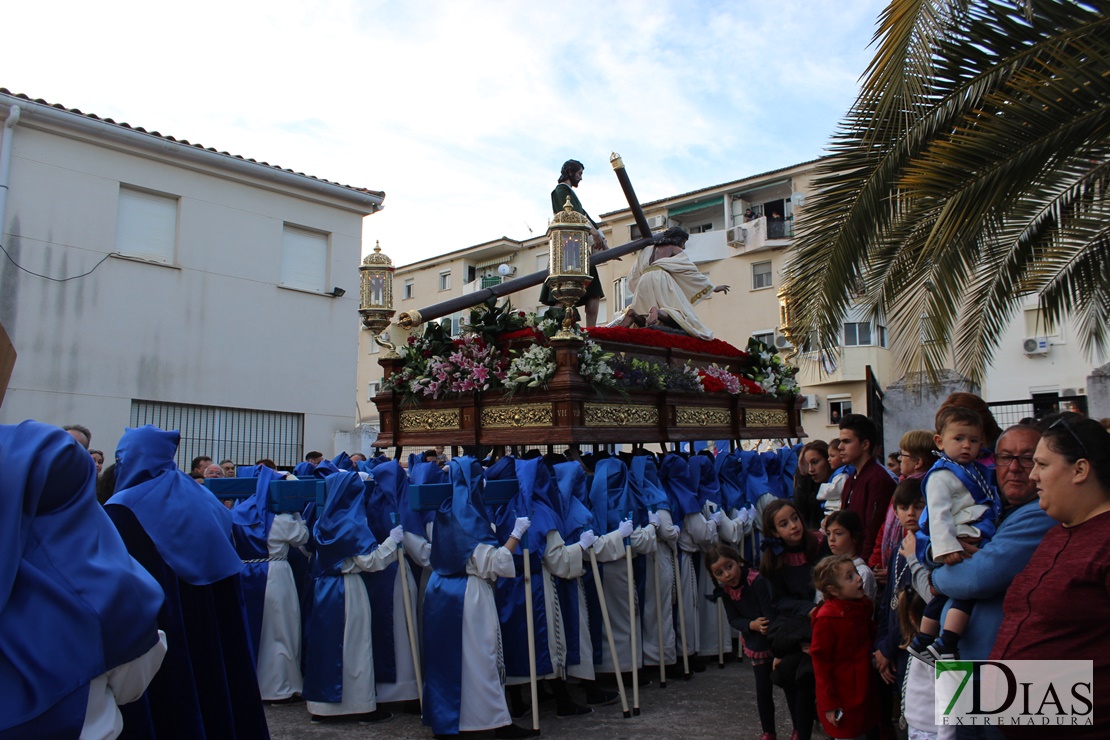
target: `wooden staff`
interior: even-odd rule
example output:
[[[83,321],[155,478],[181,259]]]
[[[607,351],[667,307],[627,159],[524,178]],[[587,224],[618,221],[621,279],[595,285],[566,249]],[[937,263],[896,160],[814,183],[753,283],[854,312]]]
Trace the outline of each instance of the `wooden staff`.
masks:
[[[631,718],[631,714],[628,704],[612,631],[600,573],[597,566],[596,555],[592,547],[588,547],[588,551],[594,576],[595,585],[600,605],[604,629],[608,639],[608,644],[613,663],[624,718]]]
[[[659,570],[661,562],[657,545],[655,554],[653,572],[657,622],[658,630],[658,654],[660,674],[660,689],[666,689],[666,675],[663,620],[663,608]]]
[[[529,548],[523,548],[524,564],[524,578],[526,590],[525,596],[529,659],[529,676],[531,693],[533,730],[539,731],[539,716],[535,637],[534,630],[533,599],[532,595],[530,557]]]
[[[628,582],[629,614],[630,620],[630,655],[633,689],[633,715],[639,716],[640,712],[639,699],[639,687],[637,649],[637,623],[635,589],[631,546],[630,539],[626,538],[625,543],[626,566]]]
[[[419,701],[422,709],[422,671],[418,645],[415,635],[415,625],[411,603],[403,543],[399,549],[398,566],[398,576],[401,581],[404,610],[407,630],[413,663]],[[395,526],[397,522],[397,513],[390,514]]]
[[[686,624],[685,616],[683,595],[681,583],[682,579],[682,574],[678,548],[676,543],[671,543],[672,554],[675,564],[677,598],[679,605],[679,617],[683,663],[684,679],[689,680],[692,676],[689,665]]]

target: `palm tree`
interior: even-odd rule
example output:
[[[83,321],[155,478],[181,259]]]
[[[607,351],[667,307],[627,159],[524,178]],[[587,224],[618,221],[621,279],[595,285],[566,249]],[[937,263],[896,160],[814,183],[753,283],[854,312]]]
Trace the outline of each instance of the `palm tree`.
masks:
[[[1036,295],[1048,328],[1069,317],[1077,321],[1084,349],[1093,357],[1110,349],[1110,200],[1110,3],[1102,0],[892,0],[879,19],[876,54],[864,77],[859,97],[838,128],[807,208],[809,215],[785,270],[784,296],[789,307],[791,335],[815,338],[817,347],[837,347],[839,329],[850,305],[862,306],[891,328],[892,346],[905,371],[924,370],[932,377],[949,365],[980,382],[1001,336],[1026,295]]]

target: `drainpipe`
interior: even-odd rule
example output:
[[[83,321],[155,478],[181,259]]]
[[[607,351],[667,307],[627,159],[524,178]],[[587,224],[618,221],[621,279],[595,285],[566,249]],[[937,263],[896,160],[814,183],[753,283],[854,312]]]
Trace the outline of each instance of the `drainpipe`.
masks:
[[[11,159],[11,145],[14,127],[18,124],[21,110],[18,105],[12,105],[9,110],[0,140],[0,240],[2,240],[6,223],[6,204],[9,186]]]

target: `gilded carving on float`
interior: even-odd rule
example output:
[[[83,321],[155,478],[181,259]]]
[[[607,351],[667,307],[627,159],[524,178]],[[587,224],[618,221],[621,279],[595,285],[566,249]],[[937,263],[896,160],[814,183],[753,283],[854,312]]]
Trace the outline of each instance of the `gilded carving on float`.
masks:
[[[450,409],[448,410],[404,410],[400,412],[400,429],[404,431],[430,431],[460,428],[460,409]]]
[[[789,417],[787,412],[782,410],[758,409],[747,409],[745,412],[745,422],[747,427],[784,427],[789,425]]]
[[[659,413],[657,408],[653,406],[642,406],[615,404],[606,404],[586,403],[585,408],[585,426],[651,426],[659,424]]]
[[[551,426],[553,422],[553,416],[550,404],[524,404],[500,408],[485,408],[481,409],[480,423],[483,428],[517,428]]]
[[[676,426],[730,426],[732,417],[730,409],[709,407],[676,407]]]

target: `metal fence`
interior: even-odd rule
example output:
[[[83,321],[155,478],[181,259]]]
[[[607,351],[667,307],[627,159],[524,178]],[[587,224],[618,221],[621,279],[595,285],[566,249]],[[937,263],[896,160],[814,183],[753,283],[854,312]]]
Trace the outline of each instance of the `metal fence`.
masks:
[[[1033,398],[1008,401],[992,401],[987,404],[1000,427],[1004,429],[1026,419],[1041,419],[1056,412],[1075,410],[1083,413],[1087,413],[1087,399],[1086,395],[1074,396],[1062,396],[1051,392],[1051,394],[1034,394]]]
[[[303,455],[304,414],[133,400],[131,406],[131,427],[152,424],[162,429],[181,431],[181,440],[175,459],[179,468],[187,472],[194,456],[210,456],[215,462],[229,458],[238,465],[249,465],[260,459],[269,458],[279,467],[291,468],[299,462]]]

